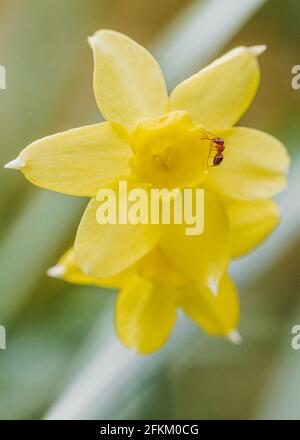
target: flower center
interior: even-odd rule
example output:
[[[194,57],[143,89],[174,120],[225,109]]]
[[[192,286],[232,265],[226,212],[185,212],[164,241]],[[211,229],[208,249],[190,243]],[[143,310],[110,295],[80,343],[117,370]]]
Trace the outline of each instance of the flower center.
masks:
[[[159,188],[163,187],[168,188],[178,188],[192,185],[196,185],[202,182],[206,176],[208,171],[208,160],[210,147],[205,130],[201,127],[195,126],[186,112],[176,111],[154,119],[142,119],[137,125],[132,135],[132,147],[135,152],[132,163],[132,170],[134,175],[140,180],[151,184]]]
[[[171,162],[172,146],[166,146],[162,151],[154,152],[153,155],[153,160],[157,166],[160,166],[169,170],[171,169]]]

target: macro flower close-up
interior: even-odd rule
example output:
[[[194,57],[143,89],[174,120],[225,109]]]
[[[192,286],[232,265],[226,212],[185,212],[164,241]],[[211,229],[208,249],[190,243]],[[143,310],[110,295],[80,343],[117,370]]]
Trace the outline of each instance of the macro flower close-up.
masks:
[[[0,420],[47,420],[47,424],[18,423],[22,435],[34,437],[36,425],[39,438],[44,425],[52,435],[62,435],[65,426],[71,437],[202,436],[206,429],[231,433],[233,426],[213,421],[300,420],[300,270],[300,196],[300,61],[300,0],[162,0],[156,3],[150,0],[1,0],[0,5],[0,164]],[[62,427],[59,420],[71,421]]]
[[[269,134],[250,128],[235,126],[254,98],[260,81],[258,58],[265,50],[264,46],[242,47],[235,48],[175,87],[169,96],[162,72],[158,64],[149,52],[127,36],[111,30],[100,30],[88,39],[94,54],[94,91],[99,110],[106,121],[46,137],[27,146],[16,159],[7,164],[6,168],[19,169],[29,181],[43,188],[71,195],[91,198],[78,228],[73,248],[67,252],[49,274],[78,284],[92,284],[120,289],[116,303],[116,332],[124,344],[140,353],[149,353],[158,349],[165,343],[175,323],[177,309],[181,309],[210,335],[227,337],[238,343],[239,303],[235,286],[227,271],[230,261],[251,251],[267,237],[277,225],[280,218],[278,206],[272,198],[286,187],[286,176],[289,166],[289,157],[283,144]],[[186,235],[184,221],[180,224],[143,223],[127,224],[118,221],[113,224],[100,224],[96,216],[100,205],[99,192],[102,188],[113,188],[119,203],[118,184],[125,180],[133,189],[142,187],[147,193],[153,188],[173,190],[178,189],[204,189],[204,231],[197,235]]]

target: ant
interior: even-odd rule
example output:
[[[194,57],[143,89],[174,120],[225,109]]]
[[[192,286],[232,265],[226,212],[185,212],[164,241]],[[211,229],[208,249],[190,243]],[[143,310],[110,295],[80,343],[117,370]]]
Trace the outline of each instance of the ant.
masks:
[[[211,138],[201,138],[204,139],[209,140],[214,144],[213,147],[214,148],[217,150],[215,156],[214,154],[213,162],[213,166],[219,166],[223,160],[224,158],[223,153],[225,149],[225,143],[223,138],[218,137],[215,137]],[[213,136],[215,136],[211,133],[208,134],[210,134]]]

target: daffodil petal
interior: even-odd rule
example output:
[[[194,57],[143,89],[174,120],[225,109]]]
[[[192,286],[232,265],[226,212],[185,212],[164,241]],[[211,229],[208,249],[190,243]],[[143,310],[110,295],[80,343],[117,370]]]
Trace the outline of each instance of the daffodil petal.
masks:
[[[204,230],[202,234],[198,235],[186,235],[186,224],[178,224],[166,225],[160,243],[162,249],[172,264],[192,279],[197,279],[216,290],[220,278],[224,272],[228,264],[231,251],[231,240],[229,226],[226,212],[224,207],[217,196],[205,190],[204,203]]]
[[[269,236],[278,224],[280,219],[278,206],[273,200],[256,200],[247,202],[233,201],[226,204],[226,208],[232,233],[232,257],[236,258],[249,252]]]
[[[112,288],[114,289],[121,288],[133,274],[133,268],[126,269],[126,270],[111,277],[105,278],[98,278],[84,274],[83,272],[76,263],[74,250],[72,246],[71,248],[67,250],[59,260],[56,266],[53,267],[48,270],[48,275],[55,278],[59,278],[63,280],[74,284],[85,285],[94,285],[102,287]]]
[[[94,90],[98,106],[104,117],[109,121],[118,123],[133,128],[139,118],[159,116],[167,111],[168,99],[166,86],[162,73],[158,64],[149,52],[130,38],[117,32],[108,30],[101,30],[88,40],[93,50],[95,67],[94,74]]]
[[[158,241],[161,234],[159,225],[143,224],[133,224],[129,222],[126,224],[119,224],[117,219],[117,224],[99,224],[96,218],[97,210],[101,204],[92,198],[84,214],[78,229],[75,241],[75,254],[77,263],[84,273],[100,278],[109,277],[124,270],[133,264],[147,253],[151,249],[155,246]]]
[[[141,354],[147,354],[156,351],[164,345],[171,332],[176,320],[176,306],[174,293],[166,287],[156,284],[139,277],[134,278],[128,284],[118,295],[116,303],[116,327],[117,333],[124,345],[136,351]]]
[[[189,317],[193,320],[208,334],[214,336],[227,336],[237,328],[239,321],[239,301],[236,289],[229,275],[225,273],[222,277],[220,281],[217,295],[214,295],[212,291],[207,287],[198,283],[180,289],[178,297],[178,304]]]
[[[286,178],[284,174],[288,171],[290,160],[286,150],[282,143],[270,135],[254,129],[239,127],[218,131],[217,135],[221,137],[225,140],[225,144],[224,159],[220,166],[212,167],[204,184],[205,187],[226,197],[241,200],[249,200],[262,199],[271,197],[284,189],[286,185]]]
[[[247,109],[256,93],[260,78],[259,67],[255,53],[251,48],[239,47],[232,50],[211,64],[177,86],[173,91],[170,97],[171,110],[186,110],[190,115],[196,124],[200,124],[208,128],[223,128],[233,126],[240,118]]]
[[[162,251],[159,246],[156,246],[140,260],[138,262],[136,265],[136,271],[140,274],[145,278],[159,284],[170,285],[168,286],[176,287],[188,284],[190,281],[187,277],[176,268],[172,266]]]
[[[63,193],[78,196],[95,196],[100,187],[119,178],[130,175],[128,160],[131,154],[131,150],[127,143],[127,137],[125,131],[106,122],[71,130],[46,137],[31,144],[21,152],[20,157],[24,163],[21,170],[29,181],[41,187]]]

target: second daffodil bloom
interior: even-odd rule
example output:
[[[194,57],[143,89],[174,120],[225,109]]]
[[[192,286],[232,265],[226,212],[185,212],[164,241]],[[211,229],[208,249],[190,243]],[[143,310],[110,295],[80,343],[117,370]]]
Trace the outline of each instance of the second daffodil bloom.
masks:
[[[92,198],[78,228],[72,255],[72,266],[83,283],[95,283],[116,276],[121,277],[115,287],[122,287],[117,302],[117,330],[125,344],[141,352],[152,352],[163,343],[173,323],[177,306],[181,307],[210,334],[221,335],[234,334],[238,319],[238,306],[234,287],[226,272],[230,259],[245,254],[267,237],[279,222],[278,206],[270,199],[285,188],[289,159],[284,146],[275,138],[258,130],[234,126],[249,106],[257,90],[260,76],[257,57],[264,50],[264,46],[240,47],[232,50],[176,87],[169,96],[160,67],[150,53],[127,36],[108,30],[101,30],[88,40],[94,53],[94,88],[97,104],[106,122],[75,129],[44,138],[29,145],[6,167],[20,169],[29,181],[41,187],[67,194]],[[102,187],[116,187],[120,180],[127,180],[131,187],[158,188],[205,188],[205,227],[202,235],[185,235],[185,225],[172,224],[165,226],[149,224],[98,224],[96,217],[98,207],[97,194]],[[224,141],[223,161],[215,167],[212,158],[214,141],[218,137]]]
[[[142,354],[148,354],[158,349],[165,343],[171,332],[175,323],[177,309],[180,308],[197,324],[207,333],[212,336],[226,336],[234,343],[240,343],[240,336],[236,329],[239,319],[239,303],[236,289],[229,275],[225,273],[219,283],[218,295],[213,295],[210,289],[199,281],[191,280],[171,264],[157,245],[134,265],[122,272],[111,277],[100,279],[84,274],[76,263],[74,251],[71,247],[53,268],[49,269],[48,274],[56,278],[60,278],[72,283],[100,286],[119,290],[116,302],[116,316],[115,323],[117,333],[124,345]]]

